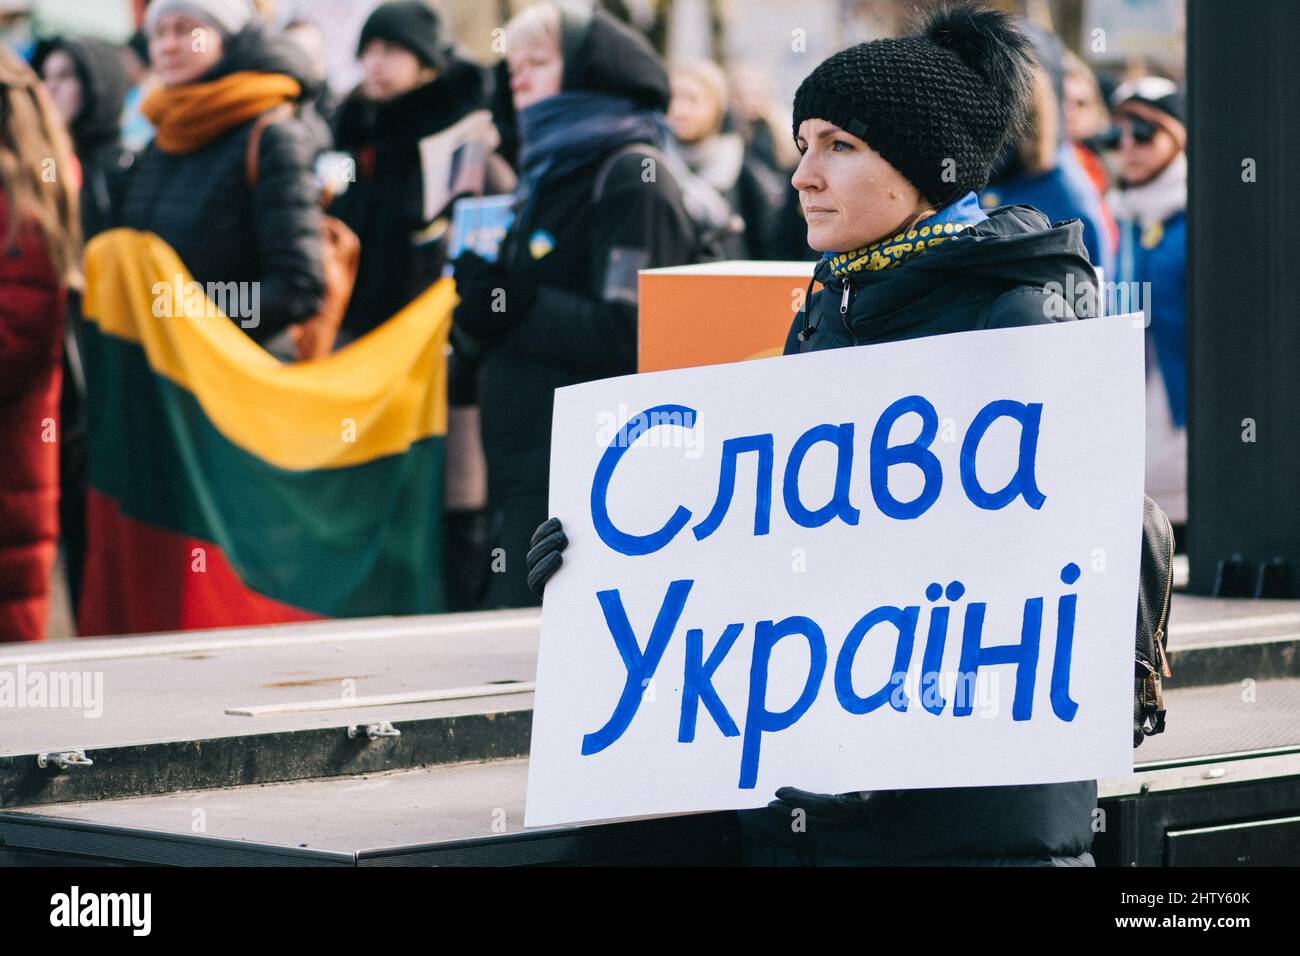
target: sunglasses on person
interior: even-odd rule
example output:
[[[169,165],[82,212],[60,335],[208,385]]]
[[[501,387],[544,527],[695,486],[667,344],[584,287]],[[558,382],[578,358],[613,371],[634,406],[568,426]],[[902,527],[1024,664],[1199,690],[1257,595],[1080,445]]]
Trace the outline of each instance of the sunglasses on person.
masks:
[[[1118,149],[1125,134],[1129,134],[1136,144],[1145,145],[1152,142],[1158,131],[1158,127],[1145,119],[1136,116],[1125,117],[1109,130],[1101,137],[1103,146],[1108,149]]]

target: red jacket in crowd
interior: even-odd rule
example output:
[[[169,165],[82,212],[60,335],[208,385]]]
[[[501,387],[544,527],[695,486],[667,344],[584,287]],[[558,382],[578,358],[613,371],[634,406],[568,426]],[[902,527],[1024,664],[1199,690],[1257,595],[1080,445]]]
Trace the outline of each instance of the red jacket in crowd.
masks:
[[[45,634],[49,605],[50,578],[57,548],[59,479],[57,435],[61,381],[61,354],[65,291],[56,279],[40,233],[28,224],[20,227],[13,247],[3,248],[9,219],[7,198],[0,193],[0,440],[4,447],[0,454],[0,642],[43,640]]]

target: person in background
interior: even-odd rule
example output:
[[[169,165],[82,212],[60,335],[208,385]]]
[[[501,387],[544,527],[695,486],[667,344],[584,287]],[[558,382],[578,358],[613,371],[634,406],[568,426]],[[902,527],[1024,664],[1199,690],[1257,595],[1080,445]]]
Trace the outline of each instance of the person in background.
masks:
[[[738,132],[744,137],[750,156],[781,175],[792,173],[799,160],[797,151],[783,133],[788,115],[784,116],[772,94],[768,76],[751,65],[741,64],[732,67],[729,73],[730,115]]]
[[[79,286],[81,249],[74,153],[58,112],[32,70],[10,50],[0,44],[0,434],[4,435],[5,453],[0,456],[0,642],[44,640],[48,617],[50,580],[56,555],[58,532],[59,460],[58,407],[61,379],[60,358],[66,290]],[[47,176],[51,160],[56,175]]]
[[[32,63],[67,125],[82,172],[82,183],[80,200],[83,234],[86,240],[116,224],[119,219],[127,174],[135,157],[122,143],[122,112],[128,85],[128,78],[117,48],[95,39],[69,36],[46,41],[38,47]]]
[[[264,343],[286,328],[316,315],[324,296],[319,191],[312,169],[315,143],[309,128],[297,118],[295,109],[311,90],[301,52],[291,42],[265,33],[248,0],[154,0],[148,8],[145,27],[150,39],[150,59],[161,83],[142,102],[142,110],[155,126],[156,136],[137,161],[125,200],[123,225],[156,234],[175,250],[197,282],[259,283],[259,314],[239,317],[238,324],[255,340]],[[278,107],[295,113],[265,127],[259,147],[256,186],[250,186],[245,168],[249,140],[255,120]]]
[[[489,555],[488,607],[517,607],[538,604],[526,581],[525,556],[533,529],[546,517],[553,395],[555,388],[635,371],[637,342],[637,270],[691,262],[696,230],[678,185],[661,152],[670,88],[665,67],[643,36],[589,4],[541,2],[523,9],[506,27],[507,55],[521,144],[516,215],[494,263],[467,251],[453,263],[459,298],[453,333],[457,349],[478,354],[482,433],[488,471]],[[655,176],[646,181],[642,170],[654,167]]]
[[[1038,210],[1012,205],[984,214],[976,196],[1032,95],[1034,66],[1030,43],[1001,13],[967,4],[932,13],[918,33],[856,45],[825,60],[802,82],[794,99],[793,131],[804,157],[792,178],[806,210],[808,243],[823,254],[814,275],[823,285],[793,322],[785,346],[786,355],[904,340],[942,334],[1040,325],[1075,319],[1068,301],[1046,289],[1053,283],[1092,281],[1077,220],[1052,226]],[[818,794],[783,786],[767,809],[738,811],[744,860],[749,865],[951,865],[1092,866],[1092,825],[1098,792],[1095,780],[1036,785],[937,788]],[[539,591],[561,567],[567,538],[554,517],[539,527],[528,560],[531,582]],[[961,157],[954,179],[944,178],[944,158]],[[771,400],[788,403],[798,397],[781,395]]]
[[[746,140],[751,156],[773,170],[779,178],[782,192],[774,208],[768,212],[773,224],[768,236],[767,258],[782,260],[814,260],[818,257],[806,244],[806,232],[798,193],[788,179],[799,162],[799,155],[792,142],[783,133],[788,117],[781,119],[782,109],[773,98],[767,76],[754,66],[742,64],[731,69],[732,111],[737,127]]]
[[[455,55],[436,13],[420,0],[401,0],[380,5],[368,18],[360,34],[358,53],[364,73],[362,82],[339,108],[336,124],[336,147],[353,155],[356,167],[355,179],[329,209],[355,231],[361,241],[361,259],[356,283],[344,321],[340,344],[362,336],[395,314],[438,278],[444,265],[449,215],[448,207],[425,216],[420,140],[447,129],[487,103],[483,70]]]
[[[1113,129],[1109,112],[1097,76],[1087,64],[1071,51],[1066,50],[1064,87],[1063,112],[1066,125],[1066,134],[1074,150],[1075,157],[1087,175],[1101,201],[1101,213],[1110,247],[1117,250],[1119,238],[1118,226],[1105,198],[1110,186],[1111,175],[1102,154]]]
[[[135,157],[121,142],[121,117],[128,81],[117,48],[90,38],[60,37],[40,44],[32,62],[70,132],[81,171],[79,199],[82,234],[86,241],[119,223],[127,176]],[[86,444],[85,378],[81,363],[81,298],[76,289],[69,290],[62,365],[62,386],[60,402],[60,527],[67,584],[74,620],[77,614],[85,546]]]
[[[318,25],[310,21],[301,20],[289,23],[283,30],[283,36],[294,43],[304,53],[307,71],[315,93],[309,103],[304,105],[302,110],[303,120],[313,126],[321,152],[333,149],[333,128],[339,103],[327,82],[325,55],[325,39]]]
[[[148,91],[151,75],[149,63],[148,36],[140,29],[118,51],[127,77],[128,87],[124,102],[121,125],[123,144],[134,153],[140,153],[153,137],[153,127],[140,111],[140,104]]]
[[[1020,204],[1036,207],[1055,222],[1078,218],[1084,224],[1084,241],[1093,265],[1102,269],[1108,278],[1113,272],[1115,249],[1112,234],[1107,227],[1102,198],[1081,166],[1065,133],[1061,102],[1064,88],[1064,49],[1058,37],[1025,21],[1023,28],[1034,44],[1037,62],[1028,119],[1022,134],[1011,141],[994,170],[988,187],[980,197],[985,210],[1004,205]]]
[[[1178,529],[1187,521],[1186,271],[1187,138],[1183,94],[1172,81],[1159,77],[1146,77],[1121,85],[1113,96],[1114,117],[1120,132],[1119,181],[1107,198],[1120,226],[1118,280],[1122,283],[1150,283],[1120,287],[1142,289],[1141,308],[1145,311],[1148,331],[1146,458],[1147,494],[1158,502]]]
[[[1076,155],[1097,190],[1104,195],[1110,184],[1110,175],[1101,156],[1103,145],[1112,128],[1111,117],[1096,74],[1078,55],[1066,50],[1062,108],[1067,138],[1074,146]]]
[[[694,174],[723,198],[743,222],[743,227],[729,233],[721,240],[723,254],[730,259],[770,259],[777,213],[784,198],[783,183],[773,171],[750,156],[745,140],[739,133],[724,131],[729,96],[726,76],[720,67],[710,61],[694,60],[675,64],[670,69],[672,96],[667,114],[667,121],[682,148],[683,157]]]

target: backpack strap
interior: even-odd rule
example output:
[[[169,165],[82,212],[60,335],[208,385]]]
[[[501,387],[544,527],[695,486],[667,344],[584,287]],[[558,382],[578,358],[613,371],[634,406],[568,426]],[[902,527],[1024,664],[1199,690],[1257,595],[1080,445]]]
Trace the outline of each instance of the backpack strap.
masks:
[[[615,151],[603,161],[597,172],[594,183],[592,197],[593,204],[598,203],[603,195],[605,184],[616,162],[624,156],[634,153],[640,153],[653,159],[658,165],[662,165],[667,168],[667,157],[656,147],[647,143],[631,143],[626,144]]]
[[[291,104],[285,103],[261,113],[254,122],[250,133],[245,152],[245,181],[250,189],[255,189],[258,183],[258,171],[260,156],[260,145],[263,133],[268,126],[291,118],[295,111]]]

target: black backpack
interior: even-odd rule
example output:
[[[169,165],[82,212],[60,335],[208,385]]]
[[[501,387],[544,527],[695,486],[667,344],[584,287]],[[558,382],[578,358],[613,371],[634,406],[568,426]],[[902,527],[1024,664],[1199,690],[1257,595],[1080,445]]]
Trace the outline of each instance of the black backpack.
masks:
[[[694,231],[689,261],[676,264],[683,265],[721,261],[727,258],[724,249],[725,240],[729,237],[744,232],[744,222],[734,215],[726,226],[717,227],[691,214],[690,206],[686,204],[686,210]],[[603,161],[594,178],[592,197],[592,204],[598,203],[603,193],[606,181],[615,163],[628,153],[638,153],[650,157],[663,169],[671,171],[675,166],[662,151],[650,144],[635,143],[626,145],[614,151]],[[680,184],[682,189],[686,188],[684,184]]]
[[[1171,677],[1167,653],[1167,632],[1173,581],[1174,536],[1171,524],[1165,512],[1148,496],[1144,496],[1144,503],[1136,634],[1134,715],[1134,748],[1140,746],[1144,738],[1164,732],[1166,713],[1161,679]]]

